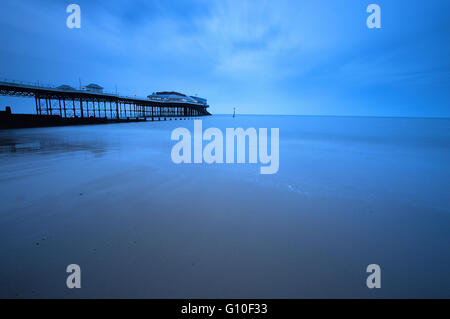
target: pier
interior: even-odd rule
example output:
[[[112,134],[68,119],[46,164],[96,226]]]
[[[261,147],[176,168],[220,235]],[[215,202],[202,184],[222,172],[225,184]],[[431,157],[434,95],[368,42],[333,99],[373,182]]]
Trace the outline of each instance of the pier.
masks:
[[[0,82],[0,95],[7,96],[26,97],[35,98],[36,117],[66,119],[61,122],[80,122],[84,124],[89,123],[119,122],[132,120],[136,121],[145,120],[161,120],[212,115],[207,110],[208,106],[203,99],[186,97],[186,99],[156,99],[121,96],[117,94],[104,93],[100,90],[78,90],[66,85],[55,87],[42,86],[12,82]]]

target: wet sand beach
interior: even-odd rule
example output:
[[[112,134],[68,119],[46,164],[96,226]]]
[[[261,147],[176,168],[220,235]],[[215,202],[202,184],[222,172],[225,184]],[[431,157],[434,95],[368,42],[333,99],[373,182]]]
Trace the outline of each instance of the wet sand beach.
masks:
[[[180,126],[193,130],[193,121],[174,121],[9,130],[0,131],[0,298],[90,298],[94,297],[161,298],[314,298],[450,297],[450,198],[447,193],[450,188],[450,119],[436,119],[273,116],[214,116],[202,119],[204,128],[249,127],[280,128],[280,167],[276,175],[260,175],[259,164],[174,164],[169,154],[175,142],[170,140],[171,130]],[[366,288],[366,266],[375,263],[382,268],[382,289],[370,290]],[[66,286],[68,264],[79,264],[82,272],[82,288],[70,290]]]

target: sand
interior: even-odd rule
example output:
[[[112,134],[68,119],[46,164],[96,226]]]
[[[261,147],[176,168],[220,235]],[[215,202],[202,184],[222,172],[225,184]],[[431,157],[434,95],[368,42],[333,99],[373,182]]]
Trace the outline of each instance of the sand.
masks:
[[[276,127],[280,128],[280,169],[276,175],[261,175],[257,164],[208,165],[204,164],[175,165],[171,160],[170,132],[179,125],[192,129],[193,121],[176,121],[0,131],[0,297],[17,298],[278,298],[351,297],[374,298],[397,297],[450,297],[450,200],[448,194],[450,187],[450,119],[409,119],[263,116],[214,116],[203,120],[203,127]],[[380,264],[382,272],[382,289],[369,290],[366,286],[366,266],[373,263]],[[68,289],[66,267],[74,263],[80,265],[82,273],[82,289]]]

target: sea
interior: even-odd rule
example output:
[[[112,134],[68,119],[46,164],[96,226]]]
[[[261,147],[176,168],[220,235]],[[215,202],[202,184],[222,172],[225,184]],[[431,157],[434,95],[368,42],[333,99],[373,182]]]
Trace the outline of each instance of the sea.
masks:
[[[223,132],[228,128],[279,128],[279,170],[275,175],[260,174],[261,164],[244,163],[238,164],[174,163],[170,154],[176,142],[170,139],[173,130],[182,126],[193,133],[194,119],[115,124],[0,130],[0,298],[450,298],[450,119],[247,115],[217,115],[201,118],[203,129],[218,128]],[[81,270],[81,290],[66,287],[67,265],[78,264]],[[369,288],[367,267],[374,264],[380,267],[380,288]]]

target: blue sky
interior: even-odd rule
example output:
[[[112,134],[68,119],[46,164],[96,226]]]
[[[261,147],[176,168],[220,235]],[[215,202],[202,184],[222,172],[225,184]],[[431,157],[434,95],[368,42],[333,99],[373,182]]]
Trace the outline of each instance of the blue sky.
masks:
[[[3,0],[0,15],[0,78],[55,84],[67,84],[78,87],[79,77],[84,85],[94,81],[113,93],[116,85],[120,94],[143,96],[161,90],[175,90],[208,98],[213,113],[231,113],[234,106],[239,113],[258,114],[277,114],[450,117],[450,75],[450,0],[371,0],[247,1],[243,0],[79,1],[29,1]],[[81,29],[66,28],[66,7],[71,3],[80,4],[82,16]],[[368,29],[366,7],[371,3],[379,4],[382,11],[382,29]],[[0,105],[12,104],[14,111],[33,112],[33,101],[0,97]]]

